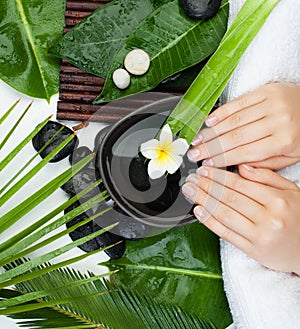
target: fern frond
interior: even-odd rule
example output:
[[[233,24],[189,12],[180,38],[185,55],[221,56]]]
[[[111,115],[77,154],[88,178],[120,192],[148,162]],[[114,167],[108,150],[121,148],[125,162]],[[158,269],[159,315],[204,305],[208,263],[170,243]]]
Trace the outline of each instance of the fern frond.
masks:
[[[19,292],[23,292],[31,293],[37,291],[40,287],[47,288],[51,293],[46,297],[38,300],[34,303],[26,305],[23,309],[28,312],[28,316],[32,319],[31,312],[44,307],[50,307],[52,311],[56,311],[61,314],[81,321],[92,328],[101,328],[126,329],[173,329],[177,328],[188,329],[217,329],[210,321],[201,319],[195,316],[188,314],[179,308],[159,304],[152,299],[144,296],[134,291],[129,291],[125,286],[117,287],[113,284],[105,280],[100,280],[91,274],[87,275],[82,275],[79,271],[68,269],[58,269],[50,274],[49,273],[32,280],[17,285]],[[41,323],[38,319],[30,324],[38,327],[36,328],[55,328]],[[50,305],[64,299],[69,302],[54,306]],[[66,289],[61,290],[52,288],[58,286],[58,282],[60,285],[64,284]],[[10,315],[15,318],[19,318],[24,317],[24,313]],[[72,282],[77,283],[84,280],[85,284],[72,286]],[[17,308],[12,311],[22,311],[22,307]],[[2,293],[1,297],[6,297]],[[81,296],[85,298],[75,298]],[[25,298],[21,296],[19,298]]]

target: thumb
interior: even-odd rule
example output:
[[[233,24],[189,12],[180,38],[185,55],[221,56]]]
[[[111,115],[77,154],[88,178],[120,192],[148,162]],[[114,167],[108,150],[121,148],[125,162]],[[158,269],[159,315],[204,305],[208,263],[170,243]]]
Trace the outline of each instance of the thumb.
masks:
[[[257,182],[274,188],[286,190],[288,189],[293,190],[297,190],[299,189],[297,185],[291,181],[285,178],[273,171],[269,169],[254,168],[254,167],[247,165],[244,164],[239,166],[239,172],[241,176],[249,180]]]

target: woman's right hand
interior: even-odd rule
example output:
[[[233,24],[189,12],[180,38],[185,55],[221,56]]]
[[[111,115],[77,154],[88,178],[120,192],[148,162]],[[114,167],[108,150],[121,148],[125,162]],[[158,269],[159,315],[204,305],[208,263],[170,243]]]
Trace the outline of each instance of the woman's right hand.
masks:
[[[272,83],[263,86],[254,91],[248,93],[220,107],[209,116],[206,122],[209,127],[201,130],[193,143],[193,148],[189,151],[188,155],[192,160],[197,161],[204,160],[204,165],[222,167],[246,163],[254,167],[262,167],[277,170],[296,163],[300,161],[300,86],[286,83]]]

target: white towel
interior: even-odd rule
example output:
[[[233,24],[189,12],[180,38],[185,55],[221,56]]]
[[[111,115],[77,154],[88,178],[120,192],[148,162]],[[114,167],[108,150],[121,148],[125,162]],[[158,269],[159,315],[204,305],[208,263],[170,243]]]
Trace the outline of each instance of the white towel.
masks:
[[[225,288],[236,328],[241,329],[296,329],[300,328],[300,278],[291,274],[278,272],[267,269],[251,259],[241,251],[224,241],[221,241],[221,256]],[[300,84],[300,0],[281,0],[273,11],[265,24],[243,57],[223,95],[223,103],[271,81],[291,82]],[[279,171],[282,175],[300,185],[300,163]],[[230,0],[230,23],[246,0]]]

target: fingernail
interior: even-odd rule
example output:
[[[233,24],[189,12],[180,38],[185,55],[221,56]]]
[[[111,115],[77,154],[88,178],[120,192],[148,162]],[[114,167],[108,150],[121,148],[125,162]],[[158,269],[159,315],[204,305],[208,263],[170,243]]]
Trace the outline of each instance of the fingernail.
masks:
[[[194,208],[194,213],[201,223],[204,223],[208,218],[207,214],[202,207],[198,206]]]
[[[198,134],[194,139],[192,142],[192,145],[196,145],[202,142],[203,140],[203,136],[200,134]]]
[[[192,174],[193,175],[189,175],[186,180],[188,182],[190,182],[196,185],[200,184],[199,183],[199,180],[196,175]]]
[[[208,170],[202,167],[201,167],[197,169],[196,173],[201,176],[206,177],[208,177]]]
[[[193,197],[195,194],[195,190],[192,185],[188,184],[184,184],[182,188],[182,191],[185,196],[189,197]]]
[[[203,159],[202,165],[205,166],[211,166],[209,167],[214,166],[213,160],[211,159],[205,159],[204,161]]]
[[[208,127],[213,126],[217,121],[218,120],[216,116],[210,116],[212,117],[208,117],[205,122]]]
[[[200,150],[199,150],[196,148],[192,149],[187,153],[189,159],[194,162],[197,162],[199,157],[200,157],[201,153]]]
[[[255,172],[255,168],[251,166],[244,164],[241,165],[248,171],[254,173]]]

